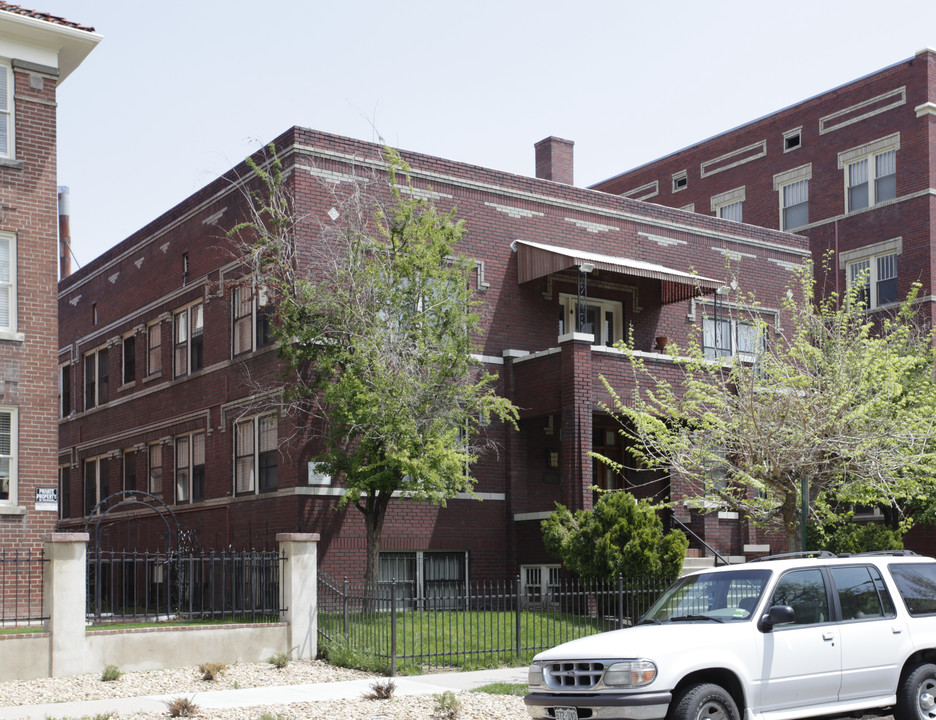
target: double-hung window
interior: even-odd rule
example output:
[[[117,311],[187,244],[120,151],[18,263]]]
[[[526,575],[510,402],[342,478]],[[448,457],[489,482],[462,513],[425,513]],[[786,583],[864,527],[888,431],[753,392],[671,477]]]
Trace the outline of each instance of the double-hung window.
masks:
[[[162,461],[162,447],[159,443],[155,443],[148,446],[147,451],[147,461],[148,475],[147,482],[148,492],[156,496],[162,496],[162,478],[163,474]]]
[[[59,481],[59,518],[64,519],[71,517],[71,497],[70,474],[70,468],[67,464],[59,467],[59,471],[58,475]]]
[[[610,346],[623,338],[624,316],[622,303],[590,297],[585,301],[584,327],[579,328],[578,305],[577,295],[562,293],[560,297],[559,326],[559,335],[579,331],[594,335],[594,345],[599,346]]]
[[[71,362],[66,362],[59,367],[59,388],[60,410],[60,417],[65,418],[71,414],[72,410],[72,381]]]
[[[0,407],[0,505],[17,505],[17,478],[18,434],[18,408],[9,407]]]
[[[779,192],[780,204],[780,229],[787,230],[804,226],[809,223],[809,182],[812,172],[811,163],[775,175],[773,179],[774,189]]]
[[[147,375],[152,376],[160,374],[162,369],[161,357],[161,324],[158,320],[157,322],[148,326],[147,331]]]
[[[14,81],[11,67],[0,63],[0,157],[13,159],[15,155],[14,124]]]
[[[106,346],[87,353],[84,357],[84,387],[85,411],[109,401],[109,354]]]
[[[17,280],[16,257],[16,237],[13,233],[0,232],[0,336],[17,333]]]
[[[200,370],[203,366],[203,340],[204,322],[203,303],[197,303],[174,313],[174,377],[180,377]]]
[[[85,460],[83,481],[84,487],[84,515],[90,515],[96,505],[109,496],[109,460],[105,457],[99,457]]]
[[[122,345],[122,384],[127,385],[135,382],[136,366],[136,336],[133,334],[123,338]]]
[[[247,282],[234,288],[232,301],[233,309],[233,354],[237,355],[256,350],[272,343],[273,339],[270,317],[271,308],[266,290],[253,282]]]
[[[175,502],[184,503],[191,501],[199,501],[204,499],[205,457],[205,432],[199,432],[177,437],[175,446],[176,452],[175,475],[176,479],[176,493]]]
[[[710,201],[710,206],[712,211],[717,217],[738,222],[742,222],[742,208],[746,193],[746,188],[744,186],[728,191],[712,197]]]
[[[893,303],[898,302],[898,262],[902,249],[902,237],[840,254],[840,266],[845,269],[850,296],[870,309]]]
[[[763,347],[764,342],[760,328],[754,322],[734,319],[727,316],[727,311],[724,316],[703,316],[703,350],[705,357],[711,359],[736,356],[742,360],[754,361]]]
[[[241,420],[234,423],[235,493],[239,495],[256,493],[276,489],[278,481],[278,438],[277,421],[275,415],[265,415]]]
[[[844,170],[846,195],[846,212],[857,211],[896,198],[896,153],[900,145],[900,134],[897,133],[837,154],[839,168]]]

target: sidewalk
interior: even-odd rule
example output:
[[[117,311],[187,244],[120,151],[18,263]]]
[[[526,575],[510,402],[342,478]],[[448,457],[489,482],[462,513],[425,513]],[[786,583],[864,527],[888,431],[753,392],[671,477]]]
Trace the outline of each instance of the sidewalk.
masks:
[[[44,720],[52,718],[93,716],[110,712],[145,712],[166,713],[166,701],[186,695],[204,709],[224,709],[254,706],[265,706],[339,699],[359,699],[370,690],[375,679],[364,679],[338,682],[209,691],[194,693],[118,698],[26,706],[0,707],[0,720]],[[441,693],[450,690],[455,692],[474,689],[494,682],[527,683],[527,666],[518,668],[503,668],[464,672],[437,673],[418,676],[400,676],[392,678],[396,686],[394,696]]]

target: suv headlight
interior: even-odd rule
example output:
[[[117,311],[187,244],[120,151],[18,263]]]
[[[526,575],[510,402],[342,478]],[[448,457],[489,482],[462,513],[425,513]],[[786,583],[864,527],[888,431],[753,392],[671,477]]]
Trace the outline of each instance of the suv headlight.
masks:
[[[543,665],[535,662],[530,665],[528,673],[528,685],[531,687],[543,686],[544,682]]]
[[[604,681],[605,685],[617,687],[638,687],[647,685],[653,682],[657,673],[656,665],[651,660],[645,659],[632,660],[617,662],[608,667],[604,675]]]

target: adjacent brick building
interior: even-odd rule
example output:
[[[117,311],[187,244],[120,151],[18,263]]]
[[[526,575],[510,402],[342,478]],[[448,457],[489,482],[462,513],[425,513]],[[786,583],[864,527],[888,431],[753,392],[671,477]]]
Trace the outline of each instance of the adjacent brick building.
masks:
[[[478,500],[459,496],[444,508],[401,500],[392,503],[384,531],[383,572],[410,579],[421,593],[423,582],[503,576],[522,570],[525,583],[545,581],[543,566],[556,564],[543,550],[538,523],[559,501],[574,509],[592,506],[593,486],[634,489],[637,494],[669,492],[665,482],[630,472],[617,476],[587,457],[592,448],[624,460],[623,440],[599,403],[607,398],[599,374],[620,387],[631,381],[626,358],[611,345],[630,332],[646,360],[666,375],[673,361],[659,350],[661,336],[683,342],[712,318],[714,290],[740,278],[740,287],[720,299],[721,310],[740,322],[738,298],[752,290],[763,300],[763,312],[775,315],[792,273],[808,256],[806,238],[572,187],[572,143],[551,137],[536,146],[538,178],[523,177],[410,152],[401,153],[411,167],[414,186],[443,209],[455,206],[467,229],[458,251],[475,260],[474,284],[481,307],[483,332],[477,340],[479,358],[499,377],[500,390],[520,408],[519,432],[496,425],[487,428],[501,448],[476,466]],[[290,426],[252,404],[255,383],[276,373],[276,353],[264,331],[263,295],[250,292],[224,232],[243,216],[245,164],[238,166],[59,284],[62,396],[60,430],[61,528],[83,527],[97,503],[119,490],[145,490],[172,509],[188,542],[210,547],[265,545],[282,530],[321,533],[320,556],[324,571],[358,578],[363,570],[364,527],[357,510],[336,511],[340,481],[321,475],[312,462],[315,447],[277,442],[289,436]],[[328,224],[334,194],[349,192],[363,175],[385,173],[380,146],[297,127],[275,139],[298,210]],[[713,513],[696,525],[719,550],[735,556],[776,546],[777,537],[754,530],[730,514]],[[162,526],[150,511],[128,506],[109,513],[102,542],[135,547],[157,542]],[[406,577],[404,563],[421,557],[423,573]],[[588,302],[579,327],[580,291]]]
[[[35,551],[41,548],[41,536],[56,528],[57,456],[56,374],[57,328],[56,285],[59,264],[56,159],[56,87],[83,61],[101,38],[89,27],[0,1],[0,551]]]
[[[936,50],[927,48],[906,60],[596,184],[593,189],[706,215],[795,232],[809,238],[819,292],[843,294],[854,284],[864,294],[872,311],[885,310],[905,298],[913,282],[922,283],[918,305],[921,315],[931,323],[936,320],[936,294],[933,275],[936,258],[936,66]],[[907,539],[908,545],[928,554],[933,552],[933,528],[916,528]]]

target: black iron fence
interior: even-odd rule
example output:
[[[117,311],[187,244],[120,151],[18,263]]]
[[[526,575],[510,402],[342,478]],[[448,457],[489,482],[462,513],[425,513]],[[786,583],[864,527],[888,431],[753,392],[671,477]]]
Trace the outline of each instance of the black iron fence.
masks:
[[[523,664],[537,652],[569,640],[634,624],[667,587],[670,581],[658,578],[623,578],[605,582],[584,582],[573,579],[555,579],[546,586],[523,586],[520,577],[506,581],[462,582],[420,597],[413,592],[413,583],[392,581],[379,583],[376,592],[367,593],[363,587],[335,580],[320,572],[318,586],[318,628],[320,649],[327,654],[351,653],[375,659],[393,676],[402,667],[488,667],[506,663]]]
[[[15,551],[1,550],[0,555],[0,628],[10,628],[34,626],[47,619],[44,608],[44,597],[43,590],[45,566],[48,561],[42,551]]]
[[[93,624],[136,622],[218,620],[254,622],[279,620],[284,609],[282,576],[285,556],[273,551],[236,551],[179,553],[102,551],[88,554],[88,577],[87,620]]]

